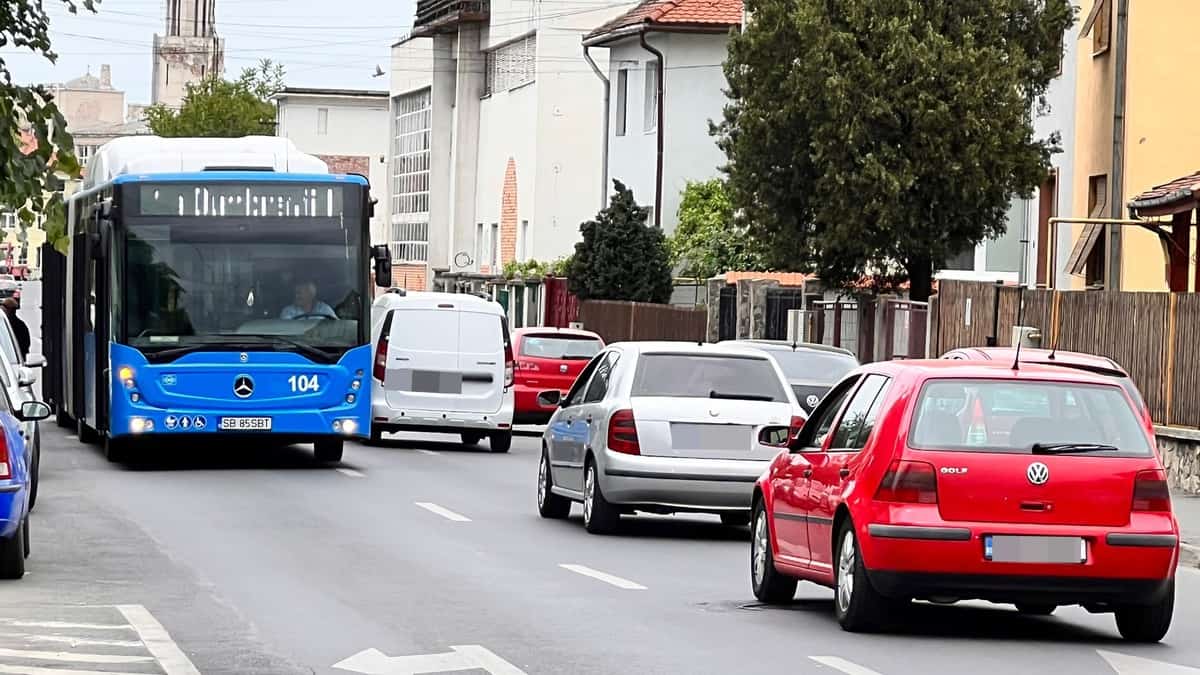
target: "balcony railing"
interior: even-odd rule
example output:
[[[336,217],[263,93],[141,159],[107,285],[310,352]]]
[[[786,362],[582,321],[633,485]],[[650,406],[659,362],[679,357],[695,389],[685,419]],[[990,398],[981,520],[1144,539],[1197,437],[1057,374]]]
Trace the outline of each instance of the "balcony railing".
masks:
[[[487,21],[489,13],[489,0],[418,0],[413,31],[414,35],[435,33],[462,23]]]

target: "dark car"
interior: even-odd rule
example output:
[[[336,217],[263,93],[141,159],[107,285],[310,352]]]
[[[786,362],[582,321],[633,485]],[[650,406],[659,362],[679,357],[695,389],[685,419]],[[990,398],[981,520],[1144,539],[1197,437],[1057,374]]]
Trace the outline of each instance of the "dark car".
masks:
[[[734,340],[725,342],[757,348],[768,353],[777,361],[794,392],[798,402],[806,414],[810,414],[831,387],[849,372],[860,365],[853,353],[845,349],[814,343],[795,343],[773,340]]]

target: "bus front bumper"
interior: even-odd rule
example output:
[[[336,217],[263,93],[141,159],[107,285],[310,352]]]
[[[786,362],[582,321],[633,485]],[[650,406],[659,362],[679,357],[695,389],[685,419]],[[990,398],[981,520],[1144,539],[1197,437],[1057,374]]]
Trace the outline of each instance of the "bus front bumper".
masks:
[[[349,437],[365,437],[369,434],[368,421],[357,406],[347,406],[341,408],[326,410],[275,410],[253,411],[205,410],[153,410],[139,409],[123,419],[114,418],[110,436],[117,438],[133,438],[146,436],[191,435],[254,435],[295,437],[299,439],[335,436]]]

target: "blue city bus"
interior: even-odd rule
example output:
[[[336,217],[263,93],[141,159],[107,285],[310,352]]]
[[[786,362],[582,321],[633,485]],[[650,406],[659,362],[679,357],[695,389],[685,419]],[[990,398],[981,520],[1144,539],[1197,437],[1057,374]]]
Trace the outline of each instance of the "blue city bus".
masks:
[[[390,257],[386,246],[370,246],[369,223],[373,205],[365,177],[328,174],[323,162],[297,152],[286,139],[131,139],[116,140],[98,151],[88,169],[106,172],[68,200],[70,244],[62,274],[46,275],[45,304],[63,302],[60,325],[50,329],[50,350],[63,364],[49,388],[61,425],[73,425],[82,441],[102,443],[107,457],[117,462],[136,452],[168,450],[167,441],[187,436],[221,441],[257,438],[289,443],[313,443],[318,461],[339,462],[346,438],[369,436],[371,356],[369,337],[372,282],[390,282]],[[266,148],[264,166],[245,166],[246,146]],[[242,164],[220,163],[225,150]],[[188,171],[158,171],[163,165]]]

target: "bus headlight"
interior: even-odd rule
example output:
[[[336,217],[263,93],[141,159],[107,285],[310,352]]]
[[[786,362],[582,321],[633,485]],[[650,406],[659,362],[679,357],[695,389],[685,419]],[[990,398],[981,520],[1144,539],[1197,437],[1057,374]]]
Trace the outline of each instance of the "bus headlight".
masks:
[[[140,393],[136,391],[132,391],[130,395],[131,402],[138,403],[140,400]]]
[[[347,404],[353,404],[356,400],[356,396],[354,393],[351,393],[347,394],[345,399]]]
[[[333,426],[333,430],[344,435],[353,435],[357,430],[357,422],[353,419],[334,420]]]
[[[350,388],[354,391],[358,391],[361,387],[361,380],[355,380],[352,383]]]
[[[133,379],[134,373],[133,369],[128,366],[121,366],[118,371],[118,375],[120,380],[125,381],[129,381]]]
[[[151,419],[139,417],[132,417],[130,420],[130,432],[134,434],[139,434],[145,432],[152,431],[154,427]]]

